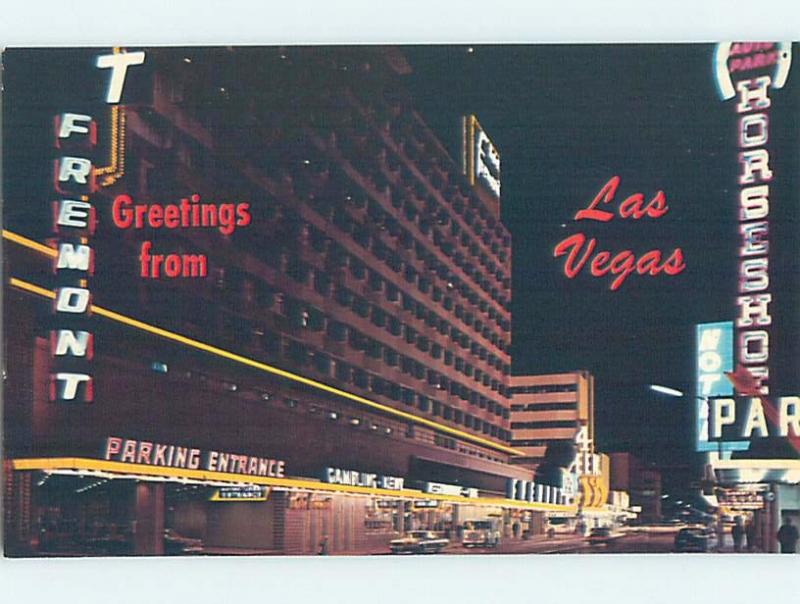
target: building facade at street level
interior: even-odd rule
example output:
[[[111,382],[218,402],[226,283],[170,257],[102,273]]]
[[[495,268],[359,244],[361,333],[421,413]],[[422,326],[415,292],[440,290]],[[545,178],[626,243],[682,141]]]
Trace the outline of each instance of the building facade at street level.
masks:
[[[413,528],[439,530],[456,539],[470,522],[491,522],[508,539],[544,531],[549,517],[575,516],[576,508],[557,488],[523,501],[505,498],[507,480],[533,481],[532,469],[511,462],[524,452],[512,444],[510,382],[511,237],[499,218],[499,158],[492,146],[491,168],[458,165],[411,106],[402,78],[411,68],[394,49],[243,48],[191,50],[165,49],[107,54],[81,49],[60,54],[58,64],[84,84],[7,115],[7,150],[26,142],[19,172],[42,175],[42,184],[10,182],[6,190],[5,275],[6,385],[5,389],[5,550],[12,555],[65,554],[158,554],[173,551],[313,553],[362,552],[388,547],[389,540]],[[97,145],[89,194],[71,201],[47,179],[53,163],[80,167],[80,147],[65,156],[70,138],[83,135]],[[20,103],[54,82],[38,55],[19,51],[6,56],[6,92]],[[592,421],[591,377],[575,373],[573,426]],[[120,102],[107,103],[106,87],[114,61],[128,62]],[[481,162],[490,143],[474,118],[463,122],[477,144],[470,161]],[[81,302],[84,290],[92,294],[79,331],[60,312]],[[91,246],[91,263],[83,264],[58,242]],[[78,267],[87,274],[65,286],[60,273]],[[74,369],[75,355],[90,363]]]
[[[560,443],[573,443],[577,432],[584,427],[589,441],[594,441],[594,377],[587,371],[576,371],[566,373],[543,375],[513,375],[510,379],[511,405],[511,444],[523,454],[513,459],[513,463],[535,468],[544,460],[548,446]]]
[[[637,457],[630,453],[622,452],[608,453],[611,462],[610,483],[611,489],[629,493],[631,507],[640,507],[639,519],[643,522],[659,522],[662,518],[662,497],[661,475],[659,471],[648,467]]]

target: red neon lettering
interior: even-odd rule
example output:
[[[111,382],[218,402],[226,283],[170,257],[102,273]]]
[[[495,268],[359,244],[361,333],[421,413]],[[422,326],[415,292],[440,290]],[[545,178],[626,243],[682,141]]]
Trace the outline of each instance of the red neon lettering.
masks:
[[[612,220],[613,214],[609,212],[595,209],[600,202],[605,203],[610,203],[613,199],[620,181],[620,176],[613,176],[603,187],[591,203],[588,208],[579,210],[574,217],[575,221],[584,219],[595,220],[605,222]]]

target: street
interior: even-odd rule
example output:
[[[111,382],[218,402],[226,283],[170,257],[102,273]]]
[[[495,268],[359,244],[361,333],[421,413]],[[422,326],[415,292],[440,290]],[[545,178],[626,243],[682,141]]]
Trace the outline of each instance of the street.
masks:
[[[465,548],[459,544],[450,545],[441,553],[459,555],[490,554],[554,554],[577,553],[585,554],[652,553],[671,553],[674,548],[674,540],[678,529],[662,530],[649,529],[625,534],[606,545],[590,545],[585,538],[573,534],[565,535],[557,535],[552,538],[540,537],[529,540],[506,541],[495,548]]]

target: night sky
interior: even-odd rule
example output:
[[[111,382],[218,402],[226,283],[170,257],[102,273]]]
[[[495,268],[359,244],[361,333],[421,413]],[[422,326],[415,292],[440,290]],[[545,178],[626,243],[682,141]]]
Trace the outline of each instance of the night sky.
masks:
[[[694,375],[694,324],[733,319],[737,279],[737,148],[735,108],[719,100],[712,74],[713,45],[626,45],[473,46],[405,47],[414,72],[408,77],[417,109],[460,162],[460,115],[474,112],[502,156],[502,219],[513,235],[513,373],[543,373],[587,368],[596,375],[596,435],[601,450],[630,450],[660,464],[695,462],[690,401],[656,395],[647,389],[648,383],[665,384],[692,394]],[[797,220],[798,130],[797,111],[800,89],[796,66],[783,90],[774,93],[770,117],[770,165],[775,174],[770,193],[771,290],[776,301],[771,310],[779,332],[771,334],[771,357],[780,362],[773,373],[782,390],[796,389],[798,308]],[[682,249],[687,267],[679,276],[629,276],[617,291],[609,291],[610,278],[590,276],[587,267],[572,281],[563,275],[564,258],[553,259],[553,249],[560,240],[579,231],[597,239],[597,250],[645,252],[657,248],[666,258],[677,246]],[[640,191],[648,202],[658,190],[664,190],[670,211],[660,219],[623,220],[617,215],[611,222],[573,221],[576,211],[587,206],[612,175],[621,179],[615,203],[603,207],[614,212],[623,199]]]

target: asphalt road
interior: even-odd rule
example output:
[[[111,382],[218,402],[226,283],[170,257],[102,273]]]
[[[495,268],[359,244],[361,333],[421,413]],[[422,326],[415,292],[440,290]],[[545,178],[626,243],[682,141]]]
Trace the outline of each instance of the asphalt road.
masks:
[[[509,541],[502,543],[496,548],[478,548],[466,549],[459,545],[450,546],[441,553],[448,554],[465,555],[488,554],[554,554],[577,553],[583,554],[656,553],[668,553],[673,551],[676,531],[660,532],[647,532],[629,533],[614,540],[607,545],[590,545],[586,539],[573,535],[558,535],[551,539],[539,539],[528,541]]]

